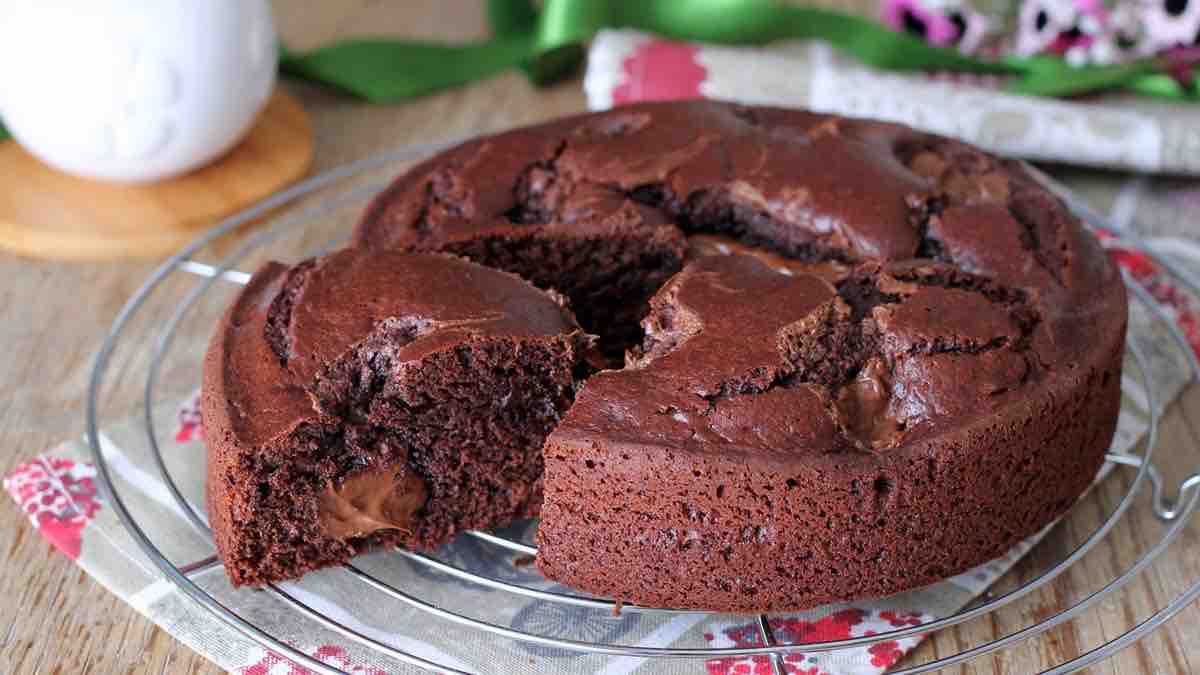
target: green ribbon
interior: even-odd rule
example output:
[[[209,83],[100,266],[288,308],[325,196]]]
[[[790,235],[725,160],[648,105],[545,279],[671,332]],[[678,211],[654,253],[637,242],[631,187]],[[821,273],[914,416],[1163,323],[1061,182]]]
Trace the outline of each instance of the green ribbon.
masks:
[[[1059,58],[1047,56],[1013,57],[991,60],[970,57],[951,49],[935,47],[909,34],[894,32],[872,20],[824,9],[786,6],[767,0],[544,0],[539,11],[530,0],[489,0],[488,15],[494,38],[466,44],[378,39],[347,41],[303,53],[283,52],[280,68],[284,73],[327,84],[373,102],[391,102],[484,78],[512,68],[521,68],[535,84],[546,85],[574,72],[584,57],[584,43],[602,28],[634,28],[675,39],[730,44],[760,44],[782,39],[820,39],[871,67],[892,70],[933,70],[1013,75],[1007,86],[1012,92],[1041,96],[1071,96],[1111,89],[1178,100],[1198,100],[1197,91],[1186,89],[1161,72],[1161,61],[1152,59],[1110,66],[1071,67]]]
[[[1061,58],[1045,56],[980,59],[930,45],[912,35],[892,31],[874,21],[825,9],[787,6],[765,0],[544,0],[539,10],[531,0],[490,0],[487,7],[493,38],[468,44],[382,39],[349,40],[303,53],[280,49],[280,68],[283,73],[332,86],[371,102],[393,102],[482,79],[512,68],[521,68],[536,85],[547,85],[575,72],[584,57],[586,42],[601,28],[633,28],[680,40],[733,44],[760,44],[783,39],[821,39],[866,65],[886,70],[949,71],[1012,75],[1006,88],[1020,94],[1058,97],[1121,89],[1145,96],[1192,101],[1200,100],[1197,88],[1185,88],[1163,71],[1163,59],[1148,59],[1118,65],[1071,67]],[[0,141],[9,135],[0,125]]]

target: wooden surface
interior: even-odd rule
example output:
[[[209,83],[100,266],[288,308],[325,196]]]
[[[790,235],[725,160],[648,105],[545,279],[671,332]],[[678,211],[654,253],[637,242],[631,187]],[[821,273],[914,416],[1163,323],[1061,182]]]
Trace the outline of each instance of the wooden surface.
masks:
[[[0,401],[0,473],[32,454],[83,430],[83,394],[89,369],[102,334],[123,302],[145,278],[155,263],[77,264],[35,262],[0,253],[0,311],[5,318],[0,327],[0,379],[7,387]],[[51,551],[6,498],[0,501],[0,673],[215,673],[220,671],[100,588],[66,558]],[[579,81],[537,91],[515,72],[489,81],[399,105],[371,106],[307,86],[288,85],[310,112],[315,131],[315,170],[322,170],[402,143],[431,141],[532,122],[584,109]],[[1046,638],[973,661],[960,673],[1034,673],[1118,634],[1200,576],[1200,530],[1191,525],[1161,563],[1131,584],[1126,593],[1103,602],[1085,618],[1050,631]],[[348,0],[336,3],[277,2],[276,13],[281,33],[291,46],[304,48],[342,36],[380,34],[467,39],[484,34],[480,3],[429,1],[393,3]],[[933,636],[914,655],[918,661],[953,653],[1010,632],[1050,614],[1129,561],[1129,552],[1152,541],[1157,522],[1145,519],[1115,532],[1096,553],[1015,608]],[[1200,607],[1190,606],[1164,629],[1093,669],[1093,673],[1200,673]],[[1176,476],[1200,455],[1200,392],[1192,390],[1172,410],[1162,430],[1161,459],[1169,476]],[[1013,583],[1037,561],[1062,555],[1062,542],[1053,534],[1006,583]],[[1095,502],[1110,503],[1120,496],[1123,475],[1105,484]],[[1090,528],[1102,511],[1072,520],[1071,528]]]
[[[173,179],[138,185],[124,185],[73,177],[43,164],[14,142],[0,143],[0,218],[0,249],[37,258],[67,260],[115,260],[133,258],[160,258],[176,251],[221,218],[236,212],[286,187],[309,171],[313,153],[313,136],[307,113],[296,99],[281,88],[274,93],[245,139],[214,163]]]

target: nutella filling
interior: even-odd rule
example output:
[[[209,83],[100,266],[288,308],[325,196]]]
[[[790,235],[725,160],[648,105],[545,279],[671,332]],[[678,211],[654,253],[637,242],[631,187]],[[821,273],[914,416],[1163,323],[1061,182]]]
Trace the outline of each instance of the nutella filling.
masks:
[[[896,446],[900,441],[906,425],[896,417],[891,405],[891,387],[888,381],[886,365],[878,357],[869,361],[854,380],[848,383],[839,393],[837,405],[848,433],[869,447],[876,449]]]
[[[381,470],[356,473],[335,482],[330,480],[321,495],[318,517],[324,532],[330,537],[344,539],[366,536],[380,530],[389,529],[411,531],[415,515],[424,505],[428,496],[425,481],[402,465],[391,465]]]

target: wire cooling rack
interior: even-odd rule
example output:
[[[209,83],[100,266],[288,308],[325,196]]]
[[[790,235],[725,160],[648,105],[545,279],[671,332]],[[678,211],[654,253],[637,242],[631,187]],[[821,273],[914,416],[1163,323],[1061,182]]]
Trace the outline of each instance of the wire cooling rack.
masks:
[[[212,322],[253,268],[268,258],[294,260],[338,246],[365,201],[382,189],[392,175],[445,146],[416,146],[373,157],[311,178],[220,224],[157,269],[121,310],[97,357],[88,392],[88,435],[103,491],[139,546],[171,583],[221,621],[265,647],[319,674],[344,672],[303,652],[285,636],[273,634],[262,618],[249,615],[196,580],[221,565],[215,556],[175,562],[167,549],[171,533],[156,532],[124,501],[100,442],[101,422],[140,404],[151,460],[143,469],[162,477],[172,500],[198,534],[211,543],[211,533],[199,499],[186,496],[160,447],[153,411],[165,401],[179,400],[164,372],[186,372],[193,383]],[[926,673],[1017,645],[1082,615],[1137,577],[1178,537],[1197,505],[1200,474],[1190,474],[1173,488],[1150,461],[1158,443],[1161,406],[1141,341],[1133,334],[1128,344],[1127,373],[1144,395],[1150,421],[1142,442],[1131,453],[1107,456],[1112,467],[1125,471],[1104,515],[1075,536],[1059,557],[1026,570],[1019,582],[948,615],[868,636],[795,644],[776,639],[767,614],[756,617],[758,637],[750,647],[664,647],[630,643],[608,635],[566,636],[530,625],[481,618],[454,603],[431,600],[410,587],[401,587],[356,560],[343,569],[381,601],[417,611],[429,619],[525,645],[531,652],[705,660],[749,656],[766,657],[777,675],[786,673],[786,655],[822,653],[925,634],[986,617],[1045,588],[1103,542],[1134,510],[1155,523],[1144,546],[1095,587],[1085,590],[1058,611],[994,639],[891,672]],[[557,607],[651,621],[695,611],[623,605],[548,584],[533,572],[513,576],[480,570],[437,554],[391,551],[425,574],[430,583],[467,595],[480,589],[519,596]],[[264,589],[286,608],[364,648],[405,663],[442,672],[470,672],[396,647],[355,628],[352,621],[324,614],[283,585],[271,585]],[[1200,595],[1200,580],[1114,637],[1080,653],[1069,655],[1048,673],[1069,673],[1117,652],[1149,633]],[[1188,383],[1200,380],[1200,364],[1168,312],[1139,284],[1125,276],[1133,308],[1146,313],[1189,367]],[[535,555],[528,531],[470,532],[464,537],[491,556],[506,557]],[[1176,277],[1176,281],[1200,293],[1195,276],[1168,257],[1158,255],[1153,243],[1126,237],[1108,241],[1129,249],[1145,252]],[[1040,177],[1091,226],[1109,225],[1044,176]],[[270,225],[234,246],[227,236],[248,222],[267,219]],[[1195,448],[1170,448],[1191,459]]]

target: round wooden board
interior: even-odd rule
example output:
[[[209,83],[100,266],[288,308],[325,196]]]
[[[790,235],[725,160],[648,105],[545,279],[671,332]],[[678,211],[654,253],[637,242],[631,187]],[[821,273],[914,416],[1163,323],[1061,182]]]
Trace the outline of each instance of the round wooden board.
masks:
[[[0,144],[0,249],[33,257],[64,260],[95,260],[160,257],[172,254],[218,220],[250,205],[304,176],[312,161],[313,135],[306,111],[289,95],[277,88],[247,137],[228,154],[209,165],[180,177],[143,185],[124,185],[73,177],[46,166],[11,140]]]

